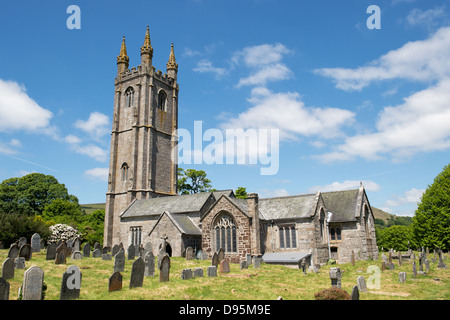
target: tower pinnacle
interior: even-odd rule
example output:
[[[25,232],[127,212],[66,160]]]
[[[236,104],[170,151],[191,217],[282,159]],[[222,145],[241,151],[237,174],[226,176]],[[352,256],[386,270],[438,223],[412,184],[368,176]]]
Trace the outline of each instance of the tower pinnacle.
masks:
[[[153,50],[151,43],[149,30],[149,26],[147,26],[144,42],[143,46],[141,48],[141,65],[146,66],[150,68],[152,64]]]
[[[127,53],[125,41],[125,36],[123,36],[120,53],[118,57],[117,56],[118,74],[120,74],[126,70],[128,69],[129,63],[129,58],[127,55]]]
[[[168,63],[166,64],[167,70],[168,75],[173,78],[176,79],[176,75],[178,70],[178,65],[176,62],[174,51],[174,46],[172,42],[171,46],[171,50]]]

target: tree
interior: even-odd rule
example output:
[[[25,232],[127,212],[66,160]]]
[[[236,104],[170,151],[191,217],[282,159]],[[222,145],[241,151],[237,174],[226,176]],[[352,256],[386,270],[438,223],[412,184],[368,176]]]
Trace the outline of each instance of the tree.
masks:
[[[177,185],[179,194],[191,194],[195,193],[213,191],[211,183],[211,180],[206,177],[207,175],[205,171],[201,170],[189,169],[185,170],[181,168],[178,168],[178,178]]]
[[[423,194],[414,215],[412,225],[414,234],[420,246],[433,247],[438,247],[446,250],[450,250],[450,164],[443,168],[442,172],[436,176],[433,183],[429,186]]]
[[[235,190],[235,194],[236,198],[246,199],[247,198],[247,194],[246,189],[245,187],[239,187]]]
[[[413,248],[417,247],[416,242],[415,244],[412,228],[407,226],[399,225],[395,225],[388,228],[378,230],[377,242],[377,246],[389,249],[392,248],[398,251],[407,251],[410,247]]]
[[[0,208],[3,212],[19,214],[36,215],[41,215],[46,205],[57,199],[66,200],[78,204],[78,199],[74,196],[69,194],[67,189],[64,184],[60,184],[54,176],[37,173],[32,173],[19,178],[10,178],[3,181],[0,185]]]

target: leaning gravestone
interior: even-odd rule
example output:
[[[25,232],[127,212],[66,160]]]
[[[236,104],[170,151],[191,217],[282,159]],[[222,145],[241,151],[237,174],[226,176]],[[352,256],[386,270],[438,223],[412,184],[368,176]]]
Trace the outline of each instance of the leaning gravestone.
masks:
[[[30,245],[29,244],[25,244],[21,246],[19,252],[19,257],[24,257],[26,261],[29,261],[31,259],[32,255],[32,249]]]
[[[366,279],[362,276],[358,276],[357,278],[357,282],[358,290],[361,292],[367,292],[367,288],[365,280]]]
[[[119,245],[117,244],[113,246],[112,249],[112,256],[114,256],[118,253],[119,249]]]
[[[41,240],[40,234],[36,233],[31,237],[31,244],[32,252],[40,252]]]
[[[150,251],[148,251],[145,256],[144,258],[145,266],[144,276],[147,277],[152,277],[154,276],[155,268],[155,259],[154,254]]]
[[[330,268],[329,275],[329,276],[331,280],[331,286],[334,287],[341,288],[341,272],[339,267],[332,267],[334,268]]]
[[[124,272],[125,264],[125,257],[124,250],[122,249],[118,251],[114,258],[114,269],[112,269],[116,272]]]
[[[2,266],[2,270],[1,277],[5,279],[6,280],[14,278],[14,274],[15,268],[14,259],[12,258],[8,258],[3,262]]]
[[[170,258],[168,254],[165,254],[162,259],[161,261],[160,268],[160,282],[165,282],[169,281],[170,267]]]
[[[9,296],[10,286],[9,282],[7,282],[4,278],[0,277],[0,301],[3,300],[9,300]]]
[[[217,253],[218,253],[218,256],[219,262],[225,259],[225,253],[223,248],[220,248]]]
[[[219,253],[215,252],[212,257],[211,264],[211,265],[216,267],[217,268],[219,264],[219,259],[218,254]]]
[[[56,244],[52,243],[48,245],[46,255],[46,260],[54,260],[56,256],[56,248],[57,248]]]
[[[83,248],[83,257],[88,257],[89,259],[91,251],[91,247],[89,243],[86,243]]]
[[[78,266],[74,265],[71,265],[63,275],[62,279],[60,295],[60,300],[65,300],[78,299],[80,295],[80,291],[81,285],[82,275]]]
[[[351,296],[350,300],[359,300],[359,290],[357,285],[354,285],[352,289]]]
[[[144,260],[140,257],[134,261],[132,265],[131,275],[129,288],[140,287],[144,286],[143,285],[144,276],[145,264]]]
[[[194,249],[192,247],[188,247],[186,250],[186,260],[193,260],[194,258]]]
[[[12,244],[8,252],[8,257],[13,259],[17,257],[19,253],[19,246],[16,244]]]
[[[109,292],[118,291],[122,289],[122,280],[123,278],[119,271],[115,271],[111,276],[109,279],[109,285],[108,290]]]
[[[230,267],[229,260],[227,259],[225,259],[220,262],[220,273],[229,273],[230,271]]]
[[[25,244],[27,244],[27,238],[25,237],[21,237],[18,242],[18,244],[19,248]]]
[[[65,242],[62,242],[58,247],[57,245],[55,259],[55,264],[65,264],[66,262],[67,254],[68,250],[66,245]]]
[[[33,266],[25,271],[24,276],[22,288],[22,300],[42,300],[42,290],[44,278],[44,272],[39,266]]]
[[[102,253],[101,255],[101,250],[99,249],[94,249],[93,254],[92,252],[92,256],[93,258],[97,258],[101,257]]]

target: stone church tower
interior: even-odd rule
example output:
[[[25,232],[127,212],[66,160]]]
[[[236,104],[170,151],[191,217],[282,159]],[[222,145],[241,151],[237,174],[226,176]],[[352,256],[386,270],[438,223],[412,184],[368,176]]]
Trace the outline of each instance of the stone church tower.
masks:
[[[141,65],[129,69],[129,61],[124,37],[122,43],[120,53],[117,59],[117,76],[115,80],[115,88],[113,122],[111,138],[108,189],[106,196],[104,240],[104,246],[111,246],[122,241],[119,227],[119,215],[135,200],[177,195],[177,165],[172,158],[172,152],[177,156],[177,137],[174,133],[178,126],[178,95],[179,87],[177,81],[178,66],[175,59],[173,44],[172,45],[165,73],[152,67],[153,49],[151,45],[149,29],[147,28],[143,45],[141,49]]]

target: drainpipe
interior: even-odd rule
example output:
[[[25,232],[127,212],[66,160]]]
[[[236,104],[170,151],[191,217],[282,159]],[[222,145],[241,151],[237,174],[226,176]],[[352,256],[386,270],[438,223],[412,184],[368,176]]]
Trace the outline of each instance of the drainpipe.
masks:
[[[270,221],[271,225],[272,241],[272,251],[275,252],[274,247],[274,231],[273,224],[273,220]]]
[[[332,212],[327,212],[328,216],[327,221],[327,235],[328,245],[329,259],[331,259],[331,255],[330,240],[329,223],[330,223],[332,216]]]

